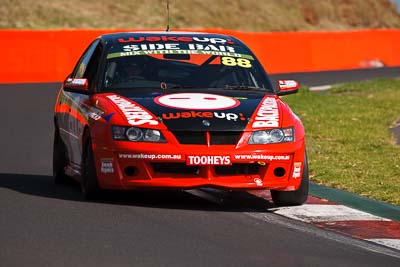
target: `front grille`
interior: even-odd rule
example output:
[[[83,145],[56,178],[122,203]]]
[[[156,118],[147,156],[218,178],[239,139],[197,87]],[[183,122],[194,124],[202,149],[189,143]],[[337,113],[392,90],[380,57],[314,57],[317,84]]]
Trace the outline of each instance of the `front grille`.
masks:
[[[260,165],[258,164],[233,164],[229,166],[215,166],[215,173],[218,175],[237,175],[250,174],[248,175],[254,174],[258,174],[259,172]]]
[[[241,131],[213,131],[209,132],[210,138],[210,145],[236,145],[241,135]],[[173,133],[176,138],[180,144],[188,144],[207,145],[207,132],[187,131],[174,131]]]
[[[210,132],[210,144],[213,145],[236,145],[239,140],[240,136],[242,132],[228,132],[220,131],[222,132],[216,131],[214,132]]]
[[[201,145],[203,144],[207,144],[206,140],[206,136],[205,132],[185,131],[175,131],[173,133],[177,139],[180,144],[197,144]]]
[[[152,166],[155,173],[160,173],[181,174],[188,174],[197,175],[199,172],[199,167],[197,166],[188,166],[184,163],[152,163]]]

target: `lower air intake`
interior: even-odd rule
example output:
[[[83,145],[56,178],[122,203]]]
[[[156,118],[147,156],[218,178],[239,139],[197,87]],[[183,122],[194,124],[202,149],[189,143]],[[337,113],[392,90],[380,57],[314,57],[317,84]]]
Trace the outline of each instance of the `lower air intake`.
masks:
[[[241,137],[242,131],[209,131],[210,141],[210,145],[236,145]],[[207,145],[207,132],[199,131],[201,132],[195,131],[174,131],[173,133],[176,138],[180,144]]]
[[[186,174],[197,175],[199,172],[199,167],[197,166],[188,166],[184,163],[152,163],[153,171],[156,173],[180,174]]]
[[[244,175],[248,174],[249,175],[253,174],[257,174],[259,173],[260,165],[258,164],[233,164],[229,166],[217,166],[215,167],[215,171],[217,175]]]

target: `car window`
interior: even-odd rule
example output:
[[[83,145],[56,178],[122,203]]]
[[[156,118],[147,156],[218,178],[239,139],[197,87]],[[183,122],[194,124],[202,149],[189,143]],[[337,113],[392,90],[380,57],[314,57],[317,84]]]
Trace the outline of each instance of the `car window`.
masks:
[[[102,53],[103,49],[103,44],[99,43],[93,53],[88,63],[85,71],[83,77],[88,79],[88,83],[89,89],[93,89],[95,79],[101,58]]]
[[[105,70],[103,77],[103,91],[125,90],[141,88],[236,88],[254,87],[264,89],[269,92],[274,92],[269,79],[261,65],[247,47],[238,42],[216,38],[176,37],[170,42],[165,40],[158,42],[156,37],[133,38],[121,41],[110,48],[107,52]]]
[[[93,89],[96,74],[99,67],[101,56],[103,49],[102,43],[98,39],[89,46],[81,58],[76,66],[72,75],[73,78],[84,78],[88,79],[88,85],[89,89]]]
[[[100,41],[101,40],[95,40],[87,49],[80,59],[78,63],[75,67],[72,76],[72,78],[85,78],[84,76],[89,62]]]

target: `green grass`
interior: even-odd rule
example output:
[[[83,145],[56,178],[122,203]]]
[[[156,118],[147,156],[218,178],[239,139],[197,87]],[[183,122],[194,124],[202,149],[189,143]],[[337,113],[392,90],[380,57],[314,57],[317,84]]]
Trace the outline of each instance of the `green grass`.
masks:
[[[317,183],[345,190],[375,199],[385,201],[393,204],[400,205],[400,147],[394,144],[394,138],[389,129],[400,117],[400,80],[377,79],[373,81],[358,83],[350,83],[336,86],[328,92],[322,93],[311,92],[306,88],[302,88],[299,94],[285,97],[285,101],[289,104],[295,113],[301,117],[306,129],[306,140],[309,159],[311,179]]]

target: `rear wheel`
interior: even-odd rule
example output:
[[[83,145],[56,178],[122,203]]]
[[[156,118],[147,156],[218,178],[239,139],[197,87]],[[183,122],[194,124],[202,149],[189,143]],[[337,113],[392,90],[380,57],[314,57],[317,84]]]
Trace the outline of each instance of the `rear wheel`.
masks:
[[[308,195],[309,184],[308,163],[306,154],[305,153],[304,160],[304,165],[301,184],[298,190],[292,191],[281,191],[271,190],[271,196],[274,203],[279,206],[292,206],[301,205],[305,203],[307,199]]]
[[[89,200],[91,199],[95,199],[99,198],[101,194],[101,190],[98,184],[97,176],[96,171],[93,152],[91,139],[89,135],[85,139],[85,143],[82,158],[82,169],[81,186],[81,190],[84,197]]]
[[[53,178],[55,183],[57,184],[61,184],[66,183],[69,179],[69,178],[65,173],[65,168],[68,163],[67,155],[67,151],[65,145],[62,140],[60,134],[60,132],[57,126],[56,126],[54,134],[53,155]]]

